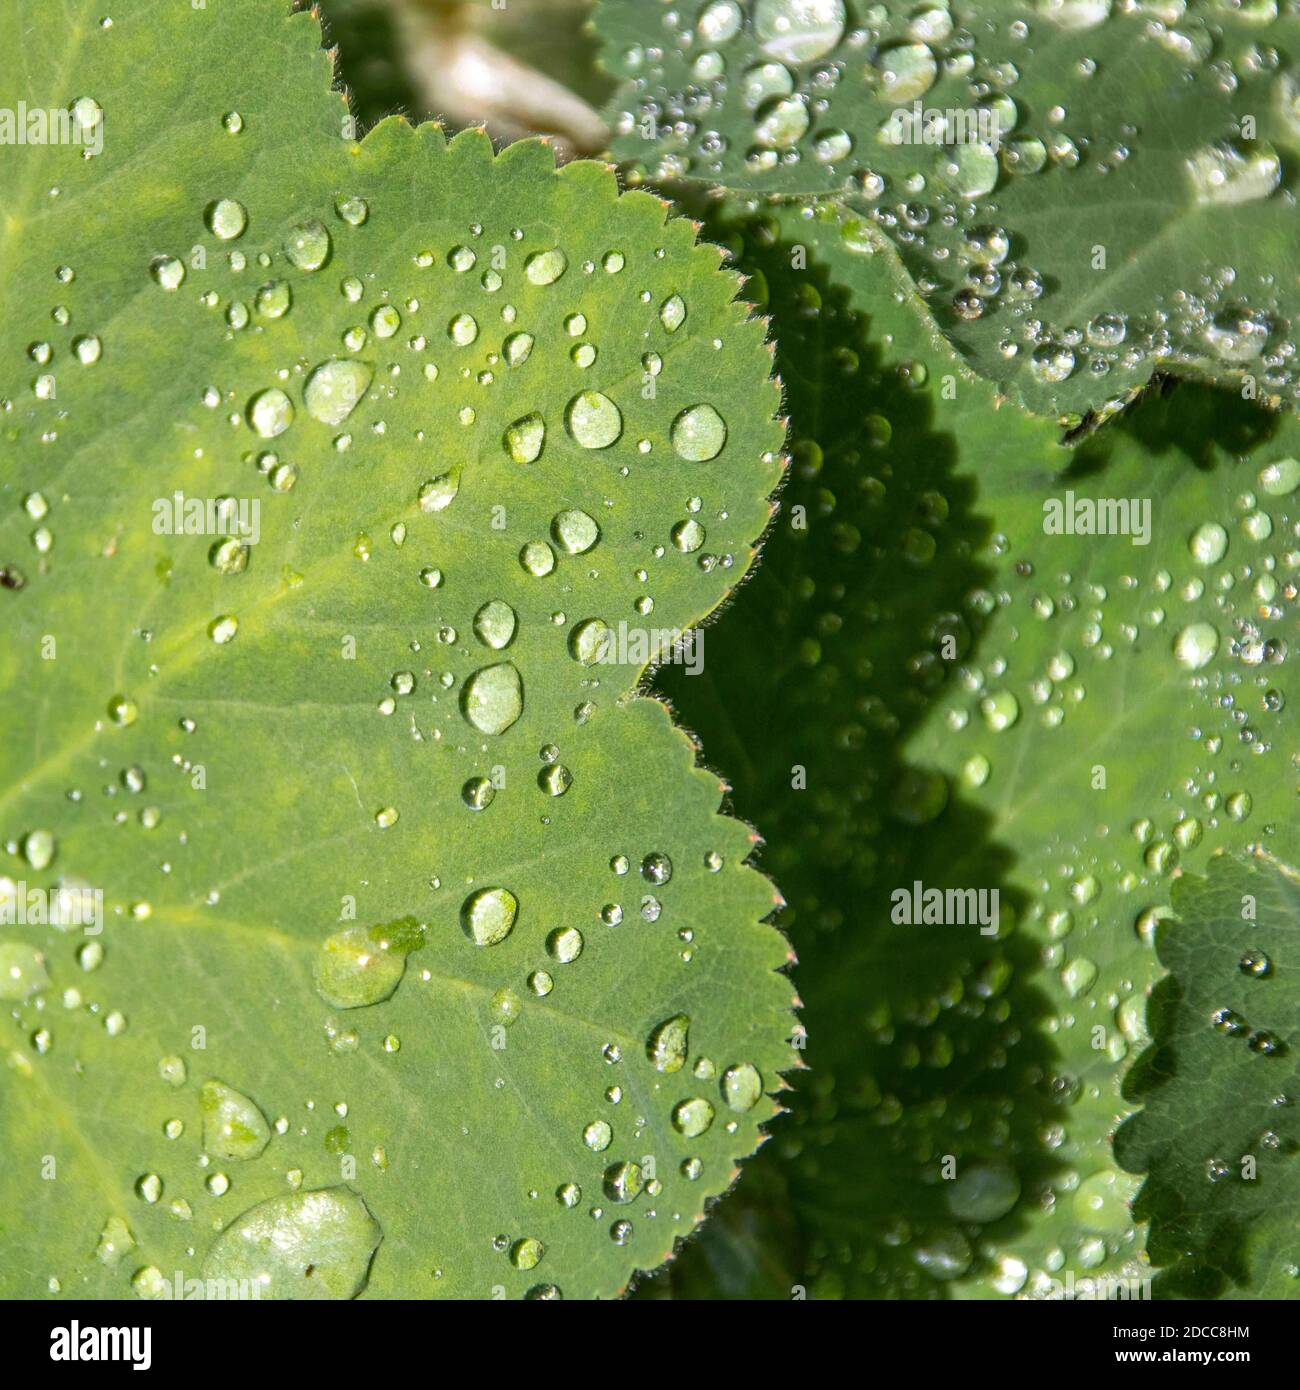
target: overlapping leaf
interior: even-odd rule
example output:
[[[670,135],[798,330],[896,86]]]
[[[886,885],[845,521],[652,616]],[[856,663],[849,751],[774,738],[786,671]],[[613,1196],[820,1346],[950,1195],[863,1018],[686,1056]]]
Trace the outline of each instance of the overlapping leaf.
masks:
[[[1151,1275],[1129,1204],[1139,1184],[1110,1158],[1110,1137],[1129,1109],[1119,1086],[1144,1038],[1145,998],[1159,969],[1149,944],[1177,872],[1199,870],[1215,847],[1295,845],[1293,670],[1299,426],[1199,385],[1152,393],[1077,449],[1061,448],[1050,425],[995,406],[992,389],[967,374],[916,305],[886,242],[832,210],[758,208],[743,216],[723,205],[713,231],[731,238],[781,331],[778,363],[789,393],[794,467],[760,571],[739,596],[712,649],[716,663],[697,680],[674,672],[678,712],[735,777],[735,804],[766,827],[766,862],[790,900],[785,922],[799,955],[809,1070],[798,1078],[792,1116],[715,1226],[672,1272],[679,1288],[779,1295],[800,1284],[813,1294],[1061,1297]],[[973,926],[896,924],[894,893],[922,887],[999,890],[1002,926],[995,939]],[[1138,534],[1080,533],[1081,518],[1126,498]],[[1072,535],[1047,533],[1045,502],[1070,507]],[[771,1251],[790,1251],[784,1268],[772,1270]]]
[[[1299,1002],[1296,995],[1295,955],[1300,913],[1300,887],[1292,869],[1263,855],[1250,859],[1211,859],[1206,877],[1188,876],[1173,886],[1175,919],[1162,923],[1156,938],[1161,961],[1170,971],[1153,1002],[1156,1044],[1130,1078],[1128,1093],[1145,1107],[1119,1130],[1115,1152],[1131,1171],[1149,1173],[1138,1208],[1151,1223],[1149,1250],[1156,1263],[1172,1266],[1157,1282],[1162,1291],[1221,1297],[1295,1298],[1300,1274],[1300,1221],[1296,1218],[1299,1140],[1296,1105]]]
[[[768,925],[774,889],[746,863],[752,832],[717,813],[721,789],[658,702],[636,697],[648,630],[684,630],[715,608],[749,566],[781,467],[770,354],[717,256],[648,194],[618,195],[611,173],[523,144],[496,158],[484,138],[386,122],[356,144],[313,19],[268,0],[173,8],[17,3],[0,13],[0,107],[53,111],[72,143],[6,146],[3,157],[0,588],[0,827],[5,847],[0,1285],[11,1295],[153,1296],[205,1275],[275,1296],[605,1296],[663,1259],[755,1147],[791,1057],[786,944]]]
[[[616,156],[651,180],[685,178],[744,191],[845,196],[894,241],[940,325],[974,368],[1033,410],[1074,418],[1112,407],[1165,363],[1220,381],[1248,378],[1252,397],[1296,400],[1295,285],[1285,271],[1293,241],[1295,161],[1300,154],[1300,82],[1292,70],[1298,37],[1294,13],[1274,4],[1111,3],[1107,0],[965,0],[921,6],[869,5],[850,0],[708,0],[684,6],[657,0],[601,0],[597,15],[606,65],[623,83],[611,107]]]

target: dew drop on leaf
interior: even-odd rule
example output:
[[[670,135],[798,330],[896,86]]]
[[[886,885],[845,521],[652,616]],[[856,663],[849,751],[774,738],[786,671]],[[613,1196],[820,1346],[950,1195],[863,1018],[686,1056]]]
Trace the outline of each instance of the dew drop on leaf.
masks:
[[[349,359],[335,359],[322,364],[315,369],[308,378],[304,388],[304,403],[309,414],[315,419],[328,426],[336,426],[348,419],[367,392],[373,377],[373,370],[368,364]]]
[[[203,1275],[206,1280],[248,1281],[246,1287],[257,1287],[261,1299],[351,1299],[365,1287],[373,1255],[383,1235],[362,1198],[344,1186],[268,1199],[241,1214],[218,1236],[204,1260]]]
[[[513,461],[520,464],[533,463],[542,453],[546,435],[545,421],[539,413],[533,412],[517,420],[506,429],[503,442],[506,452]]]
[[[319,221],[314,219],[292,227],[284,242],[284,252],[288,260],[298,269],[311,272],[319,269],[328,261],[332,247],[332,241],[328,229]]]
[[[685,460],[695,462],[707,462],[717,457],[724,447],[727,437],[727,425],[713,405],[699,404],[682,411],[674,420],[671,430],[671,441],[676,452]]]
[[[518,670],[512,663],[506,662],[479,669],[466,681],[461,698],[462,711],[470,724],[481,732],[491,735],[501,735],[518,720],[523,710],[523,688]]]
[[[524,268],[527,279],[536,286],[544,286],[552,284],[561,278],[565,272],[568,264],[567,257],[562,250],[557,248],[531,254],[525,262]]]
[[[586,391],[573,398],[566,411],[566,425],[575,442],[585,449],[604,449],[616,442],[622,433],[623,421],[619,407],[607,396],[597,391]]]
[[[497,598],[484,603],[476,614],[473,625],[475,634],[483,644],[495,650],[505,649],[513,639],[516,630],[517,618],[514,609],[507,603]]]
[[[423,943],[423,931],[414,917],[410,916],[389,924],[370,927],[352,925],[335,932],[320,943],[313,960],[313,978],[317,991],[328,1003],[338,1008],[365,1007],[389,998],[400,983],[406,967],[406,956]]]
[[[713,1105],[706,1099],[697,1096],[680,1102],[672,1110],[672,1124],[679,1133],[688,1138],[698,1137],[707,1131],[713,1123],[715,1112]]]
[[[208,1154],[221,1159],[240,1160],[255,1158],[267,1147],[271,1131],[265,1117],[255,1102],[221,1081],[209,1080],[200,1088],[199,1101],[203,1119],[203,1147]]]
[[[656,1070],[668,1074],[676,1073],[684,1066],[687,1057],[690,1019],[686,1014],[677,1014],[663,1021],[652,1030],[646,1045],[647,1056]]]
[[[492,946],[504,940],[514,927],[518,911],[518,899],[507,889],[498,887],[480,890],[466,899],[461,908],[460,919],[465,934],[478,946]]]
[[[288,396],[278,388],[270,388],[259,393],[250,400],[248,411],[249,422],[260,437],[266,439],[278,437],[290,428],[295,414],[293,405]]]
[[[723,1099],[731,1110],[742,1113],[751,1110],[762,1095],[762,1076],[752,1064],[742,1063],[725,1069],[719,1085]]]
[[[205,219],[210,230],[218,239],[227,240],[238,238],[247,227],[247,213],[245,207],[235,200],[223,198],[215,201],[208,207]]]

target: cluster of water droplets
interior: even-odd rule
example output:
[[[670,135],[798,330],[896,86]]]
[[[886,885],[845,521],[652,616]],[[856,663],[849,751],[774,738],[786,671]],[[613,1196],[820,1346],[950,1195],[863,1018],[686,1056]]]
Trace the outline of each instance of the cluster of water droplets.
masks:
[[[848,6],[841,0],[709,0],[645,15],[645,42],[609,55],[625,82],[616,149],[653,180],[688,178],[783,192],[839,194],[905,251],[919,286],[966,342],[974,336],[989,374],[1024,373],[1036,392],[1058,400],[1063,383],[1074,382],[1069,400],[1111,406],[1162,361],[1209,362],[1223,372],[1252,374],[1259,397],[1294,394],[1296,353],[1285,287],[1273,268],[1245,253],[1223,260],[1211,229],[1244,210],[1267,201],[1293,206],[1279,149],[1256,130],[1258,110],[1268,110],[1268,132],[1289,144],[1300,129],[1300,86],[1284,64],[1286,30],[1269,28],[1276,5],[1248,19],[1225,5],[1212,14],[1180,5],[1040,2],[1036,12],[1004,23],[995,8]],[[1132,197],[1165,199],[1163,233],[1187,233],[1180,280],[1155,263],[1136,296],[1130,278],[1106,295],[1105,253],[1126,264],[1147,249],[1111,228],[1075,248],[1083,290],[1061,285],[1061,259],[1030,231],[1040,198],[1100,204],[1113,196],[1121,207]],[[1174,68],[1168,80],[1231,107],[1219,132],[1183,152],[1150,153],[1132,106],[1100,93],[1114,49],[1137,45]],[[1055,105],[1036,95],[1054,65],[1060,71]],[[1101,254],[1090,280],[1082,267]]]

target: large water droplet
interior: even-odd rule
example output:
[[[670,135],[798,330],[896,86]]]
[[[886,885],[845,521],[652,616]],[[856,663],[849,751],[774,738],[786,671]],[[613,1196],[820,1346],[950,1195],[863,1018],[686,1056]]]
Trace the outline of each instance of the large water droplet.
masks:
[[[508,889],[498,887],[480,890],[466,899],[461,908],[460,919],[465,934],[478,946],[489,946],[497,944],[506,938],[512,930],[518,914],[518,900]]]
[[[961,1170],[956,1179],[946,1185],[948,1206],[954,1217],[963,1222],[986,1224],[995,1221],[1008,1213],[1018,1201],[1021,1189],[1020,1179],[1011,1167],[998,1162],[977,1162]]]
[[[354,1008],[374,1004],[390,997],[402,979],[408,953],[423,944],[424,930],[412,915],[391,923],[367,927],[353,925],[333,933],[320,944],[313,961],[313,978],[317,990],[326,1001],[338,1008]]]
[[[600,537],[600,530],[594,519],[585,512],[576,509],[564,511],[556,515],[552,523],[552,534],[557,543],[569,554],[584,554],[595,546]]]
[[[222,198],[209,205],[206,214],[206,221],[210,231],[219,239],[230,240],[239,237],[247,227],[247,211],[238,201]]]
[[[205,1280],[248,1281],[244,1287],[258,1289],[258,1298],[286,1300],[352,1299],[365,1286],[372,1257],[382,1238],[382,1232],[360,1196],[344,1187],[273,1197],[245,1211],[219,1236],[209,1251],[202,1270]]]
[[[622,415],[617,405],[607,396],[597,391],[584,391],[569,403],[566,414],[566,425],[575,442],[586,449],[602,449],[610,446],[621,436],[623,424]]]
[[[1185,627],[1176,637],[1173,648],[1175,657],[1179,664],[1190,670],[1199,670],[1211,661],[1218,649],[1219,635],[1216,629],[1208,623],[1198,622]]]
[[[520,464],[533,463],[541,454],[545,443],[546,431],[545,421],[540,413],[534,412],[517,420],[506,429],[503,441],[506,452],[513,461]]]
[[[721,1077],[720,1088],[724,1100],[732,1111],[744,1112],[752,1109],[762,1095],[763,1084],[761,1075],[752,1064],[743,1063],[728,1068]]]
[[[210,1079],[200,1088],[199,1100],[203,1118],[203,1147],[211,1155],[222,1159],[243,1160],[257,1157],[265,1148],[270,1138],[270,1128],[260,1108],[249,1098],[220,1081]]]
[[[500,735],[518,720],[523,710],[523,693],[521,677],[516,667],[508,662],[483,668],[473,674],[464,685],[461,702],[464,715],[475,728],[486,734]]]
[[[1229,143],[1217,144],[1197,152],[1186,161],[1196,198],[1200,203],[1232,205],[1268,197],[1278,186],[1281,179],[1281,161],[1273,150],[1261,141],[1243,149]]]
[[[781,62],[802,63],[825,56],[833,50],[843,35],[847,19],[844,0],[757,0],[753,14],[753,30],[755,38],[766,53]]]
[[[335,359],[318,366],[308,378],[304,388],[304,402],[309,414],[318,421],[331,426],[339,425],[349,417],[363,398],[373,378],[372,368],[366,364],[355,360]]]
[[[722,417],[711,404],[699,404],[682,411],[673,422],[671,429],[671,441],[677,454],[686,461],[703,462],[716,458],[727,441],[727,426]]]
[[[494,599],[487,602],[480,608],[475,616],[473,625],[476,636],[488,647],[499,650],[508,646],[515,634],[517,621],[515,612],[511,606],[503,601]]]
[[[24,942],[7,941],[0,943],[0,1000],[20,1002],[48,987],[51,980],[45,966],[45,957],[36,947]]]
[[[532,284],[542,286],[554,283],[565,273],[568,263],[564,252],[557,248],[530,255],[525,262],[525,275]]]
[[[267,439],[274,438],[288,430],[294,418],[294,408],[288,396],[276,387],[257,393],[249,403],[248,412],[249,422],[260,437]]]
[[[284,243],[284,254],[294,266],[305,271],[319,270],[328,260],[331,249],[331,237],[326,227],[319,220],[312,220],[292,227]]]

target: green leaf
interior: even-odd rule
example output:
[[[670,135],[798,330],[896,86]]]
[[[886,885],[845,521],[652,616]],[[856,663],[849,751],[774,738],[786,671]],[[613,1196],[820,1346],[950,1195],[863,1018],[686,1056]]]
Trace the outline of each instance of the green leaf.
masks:
[[[1205,1297],[1295,1298],[1300,1277],[1295,1219],[1300,1141],[1296,1104],[1299,1003],[1294,972],[1297,925],[1300,921],[1300,882],[1294,870],[1262,853],[1253,859],[1214,858],[1205,877],[1186,876],[1173,886],[1174,920],[1163,922],[1156,936],[1160,960],[1172,973],[1159,987],[1154,1046],[1130,1076],[1127,1094],[1145,1107],[1119,1130],[1115,1151],[1126,1168],[1148,1175],[1138,1206],[1152,1227],[1148,1250],[1156,1264],[1169,1266],[1155,1286],[1164,1292]]]
[[[5,906],[0,1287],[12,1295],[155,1296],[177,1278],[255,1279],[276,1295],[608,1297],[666,1258],[757,1145],[794,1056],[787,946],[769,925],[775,890],[747,863],[754,832],[717,812],[723,788],[659,701],[637,695],[651,652],[621,640],[600,663],[602,631],[686,630],[718,606],[749,567],[782,466],[770,350],[714,250],[646,193],[620,195],[607,168],[554,162],[536,142],[494,156],[487,139],[388,121],[355,144],[313,17],[258,0],[191,8],[73,3],[54,18],[26,0],[0,14],[0,107],[82,108],[104,143],[13,146],[0,165],[3,429],[0,816]],[[672,1056],[651,1055],[656,1028],[684,1018]]]
[[[1143,1043],[1146,995],[1159,970],[1149,943],[1176,871],[1200,869],[1213,849],[1263,841],[1282,853],[1297,842],[1290,711],[1300,427],[1199,385],[1152,393],[1074,450],[1060,446],[1049,423],[995,404],[992,388],[967,373],[917,304],[887,243],[832,208],[737,209],[724,203],[711,230],[734,244],[756,295],[780,326],[778,368],[786,385],[794,464],[760,568],[712,639],[713,662],[698,680],[675,670],[670,692],[682,717],[734,776],[736,808],[765,827],[764,861],[791,904],[782,920],[797,950],[809,1070],[797,1076],[792,1111],[736,1199],[767,1250],[792,1210],[803,1238],[789,1243],[789,1280],[817,1296],[1059,1296],[1066,1281],[1148,1277],[1142,1230],[1127,1207],[1138,1183],[1114,1165],[1108,1141],[1130,1108],[1119,1091],[1124,1068]],[[894,892],[923,887],[999,890],[1001,927],[995,939],[970,926],[909,926],[891,921]],[[1044,534],[1045,500],[1148,499],[1151,536]],[[729,1232],[746,1224],[736,1210],[670,1273],[688,1289],[705,1259],[728,1269]],[[1213,656],[1195,672],[1178,659],[1209,644],[1179,637],[1204,622],[1218,635]],[[957,1159],[952,1183],[940,1173],[945,1154]]]
[[[849,196],[897,245],[940,326],[973,366],[1030,409],[1076,419],[1091,409],[1106,414],[1162,365],[1241,385],[1255,399],[1296,400],[1295,288],[1278,272],[1290,255],[1294,209],[1288,182],[1300,149],[1300,81],[1289,66],[1299,36],[1296,17],[1271,4],[1109,4],[1109,0],[961,3],[923,7],[847,4],[842,0],[715,0],[690,8],[638,0],[602,0],[597,13],[607,67],[622,83],[610,109],[615,156],[652,180],[685,178],[758,193]]]

